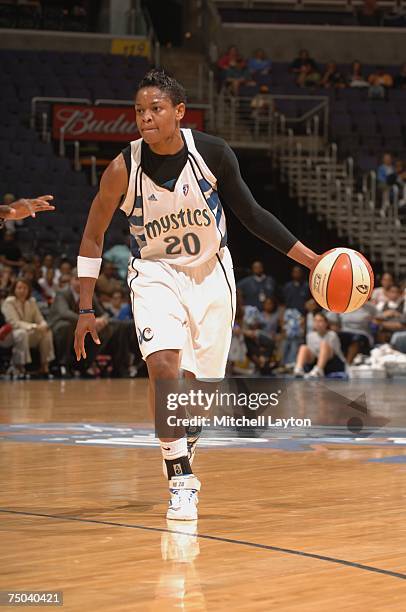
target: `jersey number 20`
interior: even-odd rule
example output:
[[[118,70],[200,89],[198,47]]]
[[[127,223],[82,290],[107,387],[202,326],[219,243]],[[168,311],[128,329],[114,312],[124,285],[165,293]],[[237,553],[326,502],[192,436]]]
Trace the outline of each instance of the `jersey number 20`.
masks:
[[[200,251],[200,242],[198,236],[192,233],[186,233],[182,238],[182,243],[185,250],[187,254],[192,255],[197,255]],[[181,254],[182,250],[181,239],[176,236],[169,236],[164,239],[164,242],[168,244],[165,252],[169,255],[177,255]]]

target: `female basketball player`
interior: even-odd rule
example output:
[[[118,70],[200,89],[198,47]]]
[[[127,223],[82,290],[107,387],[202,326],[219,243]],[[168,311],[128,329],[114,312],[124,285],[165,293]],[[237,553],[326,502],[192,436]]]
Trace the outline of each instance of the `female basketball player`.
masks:
[[[317,255],[302,244],[269,212],[259,206],[241,177],[236,156],[223,139],[179,127],[185,112],[185,91],[177,81],[160,71],[151,70],[139,84],[135,104],[137,124],[141,136],[112,161],[104,173],[87,221],[78,258],[78,274],[80,278],[80,313],[75,336],[75,351],[78,360],[86,356],[84,343],[87,332],[98,343],[92,300],[96,280],[100,269],[104,235],[118,206],[127,214],[131,239],[131,253],[128,280],[140,349],[147,364],[150,381],[150,403],[154,405],[154,384],[156,380],[178,378],[180,368],[190,377],[223,379],[230,345],[235,308],[235,287],[231,257],[228,250],[224,206],[230,208],[251,232],[294,260],[310,268],[317,262]],[[188,438],[160,442],[171,495],[167,518],[191,521],[197,518],[197,494],[201,486],[191,468],[197,437]]]

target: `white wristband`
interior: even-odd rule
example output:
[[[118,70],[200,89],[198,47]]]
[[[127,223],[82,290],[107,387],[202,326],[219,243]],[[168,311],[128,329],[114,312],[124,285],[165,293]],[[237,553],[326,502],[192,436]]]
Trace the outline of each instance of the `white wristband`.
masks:
[[[77,273],[79,278],[83,277],[98,278],[102,261],[102,258],[94,258],[81,256],[77,256]]]

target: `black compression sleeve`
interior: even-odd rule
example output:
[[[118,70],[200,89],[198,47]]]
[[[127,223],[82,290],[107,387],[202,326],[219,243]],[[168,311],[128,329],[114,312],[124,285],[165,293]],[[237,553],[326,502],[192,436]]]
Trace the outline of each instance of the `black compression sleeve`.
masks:
[[[284,254],[288,253],[298,240],[272,213],[264,209],[257,203],[248,187],[241,177],[238,161],[234,153],[228,145],[226,145],[218,176],[218,187],[220,199],[225,205],[229,207],[250,232]]]

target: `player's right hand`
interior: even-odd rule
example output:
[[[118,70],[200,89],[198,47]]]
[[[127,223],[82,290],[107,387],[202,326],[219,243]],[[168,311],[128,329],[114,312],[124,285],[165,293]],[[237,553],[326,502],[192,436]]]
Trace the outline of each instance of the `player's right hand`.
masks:
[[[96,328],[96,319],[94,315],[90,313],[85,315],[80,315],[77,324],[75,332],[74,348],[77,360],[79,362],[82,356],[86,360],[85,341],[86,335],[90,333],[94,342],[97,344],[101,344]]]

